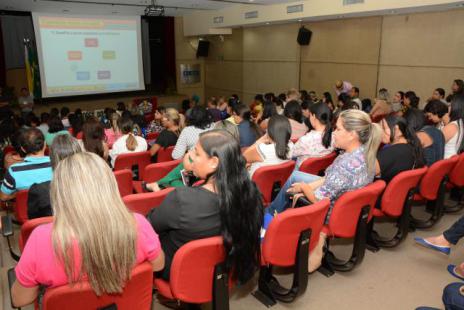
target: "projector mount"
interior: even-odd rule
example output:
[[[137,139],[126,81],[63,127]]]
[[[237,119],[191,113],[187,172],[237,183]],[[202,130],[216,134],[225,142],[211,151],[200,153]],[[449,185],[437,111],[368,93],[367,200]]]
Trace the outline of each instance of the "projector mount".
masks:
[[[164,16],[165,14],[165,7],[156,3],[156,0],[151,0],[151,4],[146,7],[144,11],[144,12],[146,16]]]

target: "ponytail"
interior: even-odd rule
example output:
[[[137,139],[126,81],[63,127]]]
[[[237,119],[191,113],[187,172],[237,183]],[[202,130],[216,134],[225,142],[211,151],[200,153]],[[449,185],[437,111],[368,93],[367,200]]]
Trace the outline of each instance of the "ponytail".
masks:
[[[323,133],[322,143],[325,148],[329,148],[332,143],[332,134],[333,130],[332,123],[333,117],[332,112],[329,108],[328,105],[322,102],[312,104],[309,108],[311,115],[312,113],[321,124],[325,125],[325,129]]]
[[[126,141],[126,148],[130,151],[135,151],[138,145],[138,143],[133,133],[129,133],[127,138]]]
[[[134,151],[138,145],[138,143],[135,137],[133,132],[134,128],[134,124],[132,120],[129,118],[120,118],[119,120],[119,124],[118,124],[123,134],[128,135],[127,139],[126,140],[126,148],[130,151]]]
[[[377,152],[379,148],[382,134],[382,130],[378,124],[370,122],[369,128],[370,127],[369,131],[370,131],[368,139],[365,145],[365,156],[369,173],[375,173],[375,169],[377,157]]]
[[[333,129],[331,124],[326,124],[325,130],[324,130],[322,138],[322,144],[326,149],[330,147],[332,143],[332,137]]]

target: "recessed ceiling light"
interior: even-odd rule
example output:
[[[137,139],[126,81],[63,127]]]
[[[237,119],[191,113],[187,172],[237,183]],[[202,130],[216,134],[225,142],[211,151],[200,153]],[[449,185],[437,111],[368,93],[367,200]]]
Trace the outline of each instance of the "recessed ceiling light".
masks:
[[[266,25],[269,25],[271,23],[267,22],[266,21]]]
[[[397,12],[395,10],[391,10],[390,12],[391,14],[395,14]]]
[[[298,19],[298,22],[302,22],[302,19]]]

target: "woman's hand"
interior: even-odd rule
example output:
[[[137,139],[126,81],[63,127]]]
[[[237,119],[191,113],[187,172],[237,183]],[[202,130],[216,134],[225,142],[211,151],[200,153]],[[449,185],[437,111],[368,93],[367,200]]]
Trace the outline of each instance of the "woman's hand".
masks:
[[[294,183],[287,191],[287,192],[292,193],[301,193],[303,192],[305,188],[309,187],[311,185],[301,182],[297,183]]]

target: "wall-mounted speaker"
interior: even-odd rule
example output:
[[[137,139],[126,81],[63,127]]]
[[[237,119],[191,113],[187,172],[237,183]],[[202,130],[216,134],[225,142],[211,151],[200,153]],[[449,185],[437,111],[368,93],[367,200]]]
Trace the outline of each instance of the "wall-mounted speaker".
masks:
[[[197,58],[200,57],[208,57],[209,48],[210,42],[208,41],[203,40],[199,40],[198,44],[197,53]]]
[[[300,28],[298,34],[297,41],[299,44],[300,45],[309,45],[311,40],[312,35],[312,31],[308,29],[303,26],[303,27]]]

